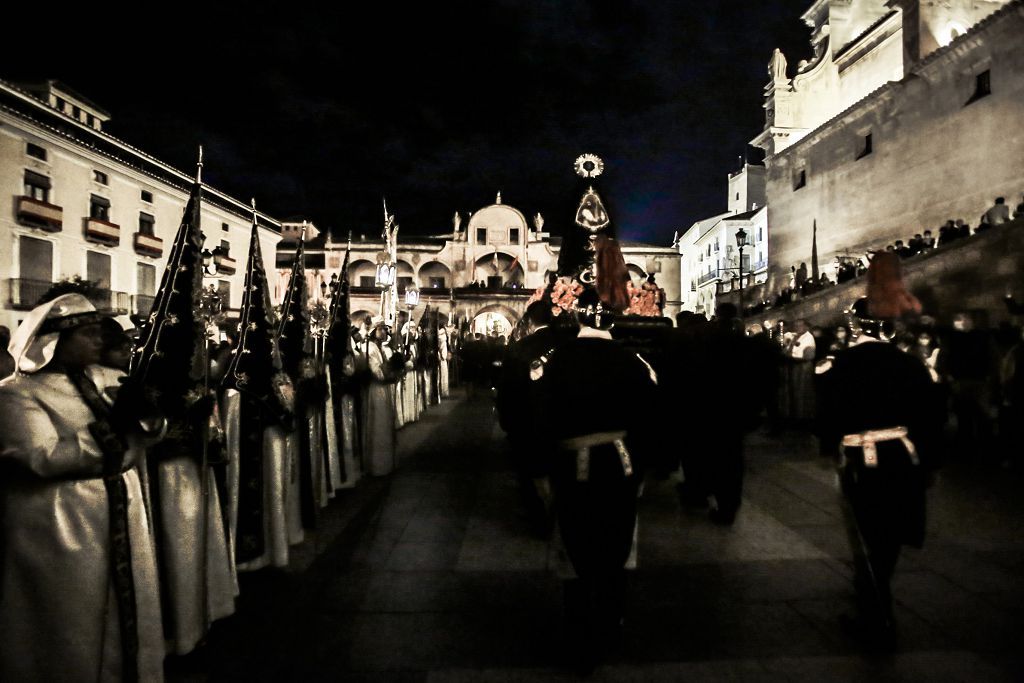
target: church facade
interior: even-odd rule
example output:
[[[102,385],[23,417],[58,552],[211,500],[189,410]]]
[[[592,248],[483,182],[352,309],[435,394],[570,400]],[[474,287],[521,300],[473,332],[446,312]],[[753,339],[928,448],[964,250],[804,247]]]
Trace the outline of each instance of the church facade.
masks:
[[[398,235],[396,271],[400,297],[407,288],[417,288],[421,300],[412,317],[417,318],[427,304],[458,321],[469,321],[478,331],[509,330],[522,315],[529,297],[556,270],[560,238],[545,229],[545,220],[539,213],[528,219],[524,212],[503,202],[499,192],[494,204],[488,205],[465,217],[455,214],[450,233],[427,237]],[[679,253],[671,246],[663,247],[625,240],[620,243],[633,282],[638,284],[653,273],[658,284],[666,290],[666,315],[673,316],[680,306]],[[384,247],[384,240],[359,238],[352,240],[349,273],[352,295],[351,309],[355,318],[378,312],[380,304],[380,290],[375,287],[375,269]],[[331,275],[340,271],[348,242],[330,240],[327,234],[312,239],[307,227],[306,265],[312,298],[329,295]],[[274,289],[275,298],[283,297],[301,223],[284,223],[277,255],[277,282]]]
[[[928,229],[934,233],[946,220],[962,218],[972,227],[997,196],[1016,206],[1024,189],[1024,57],[1024,1],[951,0],[941,3],[918,0],[817,0],[802,17],[812,31],[813,60],[800,63],[792,77],[784,56],[777,50],[768,66],[771,79],[765,91],[766,128],[751,143],[766,150],[767,220],[771,230],[770,270],[775,291],[788,284],[791,266],[810,261],[815,224],[821,270],[830,275],[836,256],[859,256]]]

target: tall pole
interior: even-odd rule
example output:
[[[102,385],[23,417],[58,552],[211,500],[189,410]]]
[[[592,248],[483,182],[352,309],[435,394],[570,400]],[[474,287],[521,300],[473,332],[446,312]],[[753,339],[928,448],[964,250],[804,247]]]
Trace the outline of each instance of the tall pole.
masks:
[[[739,314],[741,319],[743,318],[744,310],[744,300],[743,277],[742,261],[743,251],[743,245],[738,245],[739,255]]]

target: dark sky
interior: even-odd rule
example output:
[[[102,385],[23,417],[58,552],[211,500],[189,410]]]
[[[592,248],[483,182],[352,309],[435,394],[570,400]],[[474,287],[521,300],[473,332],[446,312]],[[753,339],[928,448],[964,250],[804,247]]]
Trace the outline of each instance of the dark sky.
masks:
[[[0,53],[4,79],[60,78],[111,112],[108,132],[181,169],[191,170],[199,142],[206,148],[205,180],[243,201],[254,195],[260,208],[279,218],[304,216],[340,235],[379,232],[383,195],[405,233],[429,234],[449,230],[453,210],[472,211],[493,202],[496,193],[529,216],[540,210],[553,231],[567,219],[563,206],[576,200],[572,162],[579,153],[592,152],[604,157],[620,236],[668,244],[675,230],[724,209],[726,175],[763,125],[762,95],[772,48],[781,46],[792,65],[809,54],[808,31],[798,19],[809,0],[584,2],[580,1],[482,2],[335,4],[331,9],[295,12],[301,5],[281,3],[271,11],[248,8],[192,10],[167,3],[153,16],[134,15],[137,26],[118,28],[92,13],[47,18],[45,35],[29,30],[6,37]]]

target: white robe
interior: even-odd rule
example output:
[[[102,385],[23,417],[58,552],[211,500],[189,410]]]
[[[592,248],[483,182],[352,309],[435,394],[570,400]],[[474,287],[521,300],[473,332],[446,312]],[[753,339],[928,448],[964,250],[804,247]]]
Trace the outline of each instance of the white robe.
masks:
[[[367,355],[368,365],[372,377],[366,388],[364,399],[364,447],[363,451],[364,471],[373,476],[382,476],[390,473],[395,467],[395,408],[393,385],[385,382],[384,365],[386,361],[385,354],[378,345],[371,343],[368,347]]]
[[[298,524],[299,535],[298,541],[293,540],[293,518],[299,518],[301,514],[292,511],[297,496],[297,477],[292,477],[297,438],[294,433],[286,433],[280,426],[266,426],[263,437],[263,500],[264,552],[261,556],[237,565],[239,571],[253,571],[267,566],[287,567],[289,559],[289,545],[302,540],[301,520]],[[234,549],[237,531],[239,492],[240,412],[241,395],[237,390],[232,389],[225,392],[224,402],[225,430],[228,453],[227,487],[229,498],[229,538]],[[293,487],[292,478],[296,479]]]
[[[449,347],[449,336],[446,328],[440,328],[438,332],[439,354],[439,364],[438,368],[439,376],[439,390],[440,398],[444,398],[448,397],[450,393],[449,378],[449,362],[450,358]]]
[[[0,506],[0,521],[4,543],[0,568],[0,681],[115,681],[121,679],[121,641],[118,614],[110,572],[108,498],[100,473],[103,456],[87,428],[95,418],[67,376],[55,372],[12,377],[0,383],[0,460],[13,461],[39,478],[34,481],[18,478],[4,481]],[[128,493],[128,523],[139,640],[138,670],[141,681],[160,681],[163,677],[164,642],[152,527],[138,471],[134,468],[121,474]],[[143,449],[134,446],[127,454],[127,462],[140,462]]]

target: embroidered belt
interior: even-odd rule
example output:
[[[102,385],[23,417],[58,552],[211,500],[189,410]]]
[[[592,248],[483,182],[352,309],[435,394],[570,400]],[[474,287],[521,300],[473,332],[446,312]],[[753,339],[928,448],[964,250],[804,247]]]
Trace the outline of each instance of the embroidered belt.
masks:
[[[576,455],[576,480],[582,482],[589,480],[590,460],[590,450],[595,447],[605,445],[614,445],[618,453],[625,477],[632,476],[633,469],[629,453],[625,446],[624,441],[626,434],[625,430],[616,432],[604,432],[585,435],[559,441],[558,446],[562,449],[568,451],[574,451]]]
[[[876,444],[880,442],[893,441],[900,441],[904,446],[913,464],[920,465],[914,443],[909,439],[907,428],[902,426],[872,430],[846,435],[841,440],[840,451],[845,460],[844,448],[855,447],[862,449],[865,466],[873,468],[878,466],[878,460]]]

